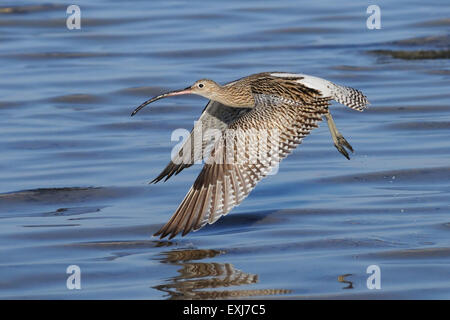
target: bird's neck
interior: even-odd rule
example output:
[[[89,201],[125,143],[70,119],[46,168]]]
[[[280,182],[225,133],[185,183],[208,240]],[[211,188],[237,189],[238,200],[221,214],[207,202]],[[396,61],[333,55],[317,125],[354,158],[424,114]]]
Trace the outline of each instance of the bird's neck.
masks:
[[[217,101],[225,105],[232,107],[249,108],[254,106],[255,102],[252,94],[248,86],[224,85],[225,86],[220,86],[215,95],[213,100]]]

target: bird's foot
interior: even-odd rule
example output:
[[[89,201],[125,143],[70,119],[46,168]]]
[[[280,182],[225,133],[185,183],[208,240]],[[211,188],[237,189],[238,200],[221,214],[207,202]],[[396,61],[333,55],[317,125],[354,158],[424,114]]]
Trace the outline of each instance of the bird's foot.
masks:
[[[334,144],[338,151],[342,154],[349,160],[350,160],[349,154],[348,153],[346,149],[347,149],[353,153],[354,151],[352,147],[344,137],[340,134],[339,133],[336,137],[336,141],[335,144]]]

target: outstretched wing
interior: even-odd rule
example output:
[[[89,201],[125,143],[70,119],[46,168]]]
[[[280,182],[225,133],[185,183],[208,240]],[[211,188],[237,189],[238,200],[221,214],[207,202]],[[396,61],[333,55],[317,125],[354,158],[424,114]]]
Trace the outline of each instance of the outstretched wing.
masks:
[[[155,235],[162,238],[168,235],[172,238],[180,232],[184,235],[193,230],[198,230],[206,224],[211,224],[227,213],[247,196],[260,180],[267,175],[270,171],[278,166],[279,162],[293,150],[311,130],[317,127],[323,116],[327,111],[329,99],[316,99],[314,103],[308,105],[278,96],[261,94],[255,94],[255,107],[232,122],[224,134],[216,143],[210,157],[191,188],[180,205],[167,224],[162,227]]]
[[[226,129],[231,122],[243,114],[247,113],[251,109],[243,108],[237,108],[229,107],[218,102],[210,100],[206,106],[191,132],[189,137],[185,141],[177,154],[171,160],[166,167],[151,183],[156,183],[165,178],[165,181],[170,178],[173,174],[177,174],[197,161],[203,160],[204,156],[208,154],[208,149],[212,149],[215,142],[214,135],[205,135],[210,129],[215,129],[221,132]]]

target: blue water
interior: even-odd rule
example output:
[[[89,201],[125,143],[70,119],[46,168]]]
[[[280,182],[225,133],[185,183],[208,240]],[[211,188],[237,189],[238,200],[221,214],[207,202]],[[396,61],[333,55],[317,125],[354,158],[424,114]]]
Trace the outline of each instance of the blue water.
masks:
[[[366,29],[368,2],[343,2],[252,1],[76,1],[81,9],[81,30],[66,29],[67,2],[9,1],[0,5],[0,298],[179,299],[248,297],[257,298],[450,298],[450,112],[449,13],[446,1],[381,1],[381,30]],[[147,98],[165,91],[183,88],[204,77],[223,83],[254,73],[275,70],[311,74],[364,91],[372,105],[362,114],[336,104],[331,108],[338,127],[356,151],[348,162],[333,146],[326,124],[322,123],[281,165],[278,174],[265,178],[241,205],[214,224],[187,236],[161,241],[151,236],[169,219],[202,167],[196,164],[165,183],[147,185],[169,162],[171,151],[178,141],[171,141],[171,132],[179,127],[190,130],[207,101],[203,98],[185,96],[161,100],[131,119],[130,112]],[[447,59],[403,59],[376,50],[447,52]],[[66,268],[76,264],[81,269],[81,290],[68,290]],[[370,290],[366,285],[369,265],[377,265],[381,272],[381,289]]]

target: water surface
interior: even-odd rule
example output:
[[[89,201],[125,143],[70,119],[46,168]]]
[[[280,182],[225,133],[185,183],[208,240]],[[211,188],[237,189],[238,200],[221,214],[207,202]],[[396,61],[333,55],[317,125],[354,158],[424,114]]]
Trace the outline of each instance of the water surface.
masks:
[[[39,4],[34,1],[12,1],[0,7],[0,153],[0,298],[124,299],[291,298],[450,298],[450,138],[450,66],[448,58],[450,22],[446,2],[381,2],[382,30],[367,30],[367,2],[336,3],[332,1],[305,3],[284,0],[271,2],[175,2],[157,1],[97,2],[77,0],[82,12],[81,30],[66,29],[66,3]],[[161,241],[150,236],[170,217],[202,167],[198,164],[164,183],[147,185],[166,165],[176,141],[169,139],[176,128],[190,129],[206,103],[201,97],[180,97],[162,100],[131,119],[130,112],[148,97],[169,90],[182,88],[205,76],[222,83],[254,73],[275,70],[311,74],[363,90],[372,106],[362,114],[336,104],[331,109],[339,129],[356,150],[349,162],[335,150],[325,123],[311,133],[297,150],[282,163],[278,173],[263,180],[242,205],[214,224],[187,236]],[[70,264],[81,267],[81,290],[66,289],[66,269]],[[369,290],[366,285],[369,265],[378,265],[381,271],[381,290]]]

